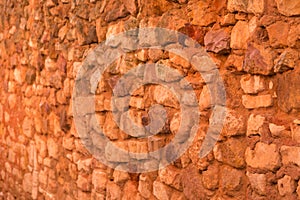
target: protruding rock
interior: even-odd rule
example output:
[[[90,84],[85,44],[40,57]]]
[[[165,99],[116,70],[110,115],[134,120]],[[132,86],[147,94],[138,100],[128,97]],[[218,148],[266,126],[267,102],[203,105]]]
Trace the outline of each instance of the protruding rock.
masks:
[[[229,35],[223,30],[222,29],[215,31],[211,31],[206,34],[204,39],[204,43],[207,50],[207,51],[211,51],[215,53],[228,53],[230,49],[230,39]]]
[[[246,150],[245,154],[246,160],[247,165],[251,167],[260,169],[273,171],[280,167],[281,165],[280,156],[275,144],[270,144],[270,145],[260,142],[258,142],[255,147],[253,151],[248,147]]]
[[[243,21],[238,21],[232,30],[231,37],[230,47],[233,49],[247,49],[247,42],[250,36],[248,23]]]
[[[271,95],[263,95],[257,96],[243,95],[242,98],[242,102],[245,107],[245,108],[250,109],[261,108],[265,108],[269,107],[273,105],[273,99]]]
[[[255,14],[262,14],[264,11],[264,1],[258,0],[249,0],[248,2],[248,6],[247,11]]]
[[[288,146],[283,146],[280,148],[280,152],[282,157],[282,161],[283,165],[287,165],[294,164],[300,167],[300,156],[299,151],[300,153],[300,147]]]
[[[80,188],[82,191],[87,192],[91,191],[91,180],[88,179],[90,178],[80,175],[79,174],[77,181],[76,181],[78,188]]]
[[[209,165],[207,170],[203,172],[202,180],[204,187],[208,189],[213,190],[217,189],[219,184],[219,167],[216,165]]]
[[[298,182],[297,190],[296,191],[299,199],[300,195],[300,179]]]
[[[153,186],[153,193],[155,197],[159,200],[169,200],[171,196],[172,192],[171,188],[170,188],[166,185],[158,181],[154,181]]]
[[[262,46],[249,44],[245,56],[245,58],[243,67],[244,71],[245,71],[251,74],[256,74],[267,75],[272,74],[273,70],[273,57],[271,51]]]
[[[300,15],[300,2],[297,0],[276,0],[277,4],[277,7],[280,13],[284,15],[289,16]]]
[[[291,126],[292,138],[293,140],[299,143],[300,143],[300,125],[293,123]]]
[[[256,135],[262,135],[263,130],[262,127],[264,123],[265,119],[265,117],[258,115],[251,114],[248,120],[247,131],[247,136]]]
[[[294,192],[296,188],[296,184],[295,182],[290,176],[286,175],[284,177],[278,180],[278,190],[280,195],[283,196],[290,195]]]
[[[32,119],[31,119],[28,117],[26,117],[23,122],[23,126],[22,124],[23,133],[28,137],[31,138],[33,135],[33,131],[34,133],[33,128],[33,123]]]
[[[246,145],[245,143],[239,140],[233,138],[229,138],[228,141],[216,144],[213,150],[215,158],[219,161],[227,164],[237,168],[241,168],[245,167],[245,163],[244,156]]]
[[[111,181],[110,180],[107,184],[106,191],[106,198],[109,199],[121,199],[122,193],[122,192],[119,186],[115,183]]]
[[[247,175],[249,179],[252,189],[256,192],[261,195],[265,195],[267,194],[266,191],[267,193],[266,187],[267,183],[267,179],[265,174],[259,174],[247,172]]]
[[[287,45],[287,41],[289,30],[289,24],[285,22],[281,21],[279,21],[267,27],[267,29],[270,41],[271,46],[276,47],[283,47]]]
[[[96,30],[96,27],[94,26],[89,25],[84,22],[82,21],[84,20],[78,20],[76,26],[76,33],[78,40],[79,45],[87,45],[93,43],[97,43],[98,41]]]
[[[126,17],[129,13],[125,6],[122,4],[120,5],[116,8],[113,9],[109,11],[105,18],[105,20],[107,23],[117,20],[117,19]]]
[[[297,51],[289,49],[287,49],[274,61],[275,65],[274,68],[274,72],[278,73],[282,73],[289,70],[294,69],[296,62],[296,61],[299,57],[299,55]]]
[[[182,190],[181,179],[180,174],[180,170],[173,166],[169,166],[169,167],[163,169],[159,171],[159,176],[161,181],[168,185],[177,189],[178,190]]]
[[[241,12],[245,12],[247,11],[248,1],[249,0],[228,0],[227,7],[227,9],[231,12],[239,11]]]
[[[293,70],[285,73],[281,76],[279,77],[278,82],[277,92],[278,100],[278,105],[280,109],[287,113],[294,109],[296,109],[294,110],[300,109],[300,81],[299,77],[300,75],[300,71],[296,69]]]
[[[152,186],[153,182],[149,176],[145,174],[141,174],[139,177],[139,183],[138,190],[143,197],[146,198],[150,198],[152,195]]]
[[[244,135],[246,131],[245,122],[244,117],[236,112],[237,111],[227,109],[225,121],[223,125],[222,135],[230,137],[231,136]]]
[[[263,80],[262,80],[260,76],[252,76],[246,75],[242,77],[240,82],[241,84],[241,86],[244,92],[248,94],[256,94],[264,90],[265,89]]]
[[[23,190],[26,192],[31,193],[32,191],[32,174],[30,173],[28,173],[24,175],[23,182]]]
[[[272,135],[272,136],[276,136],[277,137],[281,135],[281,134],[285,129],[285,127],[283,126],[279,126],[275,124],[271,123],[269,125],[269,129]]]
[[[238,191],[243,185],[243,178],[244,174],[243,171],[238,170],[234,168],[227,166],[223,166],[223,167],[221,170],[220,185],[226,193],[230,195],[233,191]]]

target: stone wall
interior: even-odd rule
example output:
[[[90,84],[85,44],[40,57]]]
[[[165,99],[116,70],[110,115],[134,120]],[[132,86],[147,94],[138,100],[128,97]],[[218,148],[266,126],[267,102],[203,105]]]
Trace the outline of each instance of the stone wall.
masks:
[[[163,199],[296,199],[300,198],[300,63],[299,59],[300,39],[300,2],[295,0],[99,0],[0,0],[0,7],[0,154],[0,199]],[[121,76],[130,69],[142,63],[161,63],[178,70],[191,84],[197,96],[201,118],[198,131],[192,145],[182,156],[167,167],[154,172],[142,173],[130,173],[117,170],[123,163],[116,163],[115,169],[105,166],[86,150],[78,134],[73,120],[72,97],[76,74],[89,52],[111,35],[138,27],[160,27],[175,30],[188,35],[203,46],[218,68],[225,85],[227,114],[223,128],[217,143],[209,154],[203,158],[199,158],[199,151],[207,130],[212,109],[209,91],[199,72],[179,56],[162,50],[146,49],[128,53],[112,64],[105,72],[97,88],[95,106],[99,122],[107,137],[131,152],[153,151],[169,142],[174,136],[180,125],[180,109],[175,97],[166,88],[155,85],[147,85],[137,89],[130,99],[130,113],[138,124],[149,124],[148,110],[153,103],[164,105],[167,111],[168,120],[161,132],[150,140],[135,140],[119,129],[112,117],[111,101],[112,89]]]

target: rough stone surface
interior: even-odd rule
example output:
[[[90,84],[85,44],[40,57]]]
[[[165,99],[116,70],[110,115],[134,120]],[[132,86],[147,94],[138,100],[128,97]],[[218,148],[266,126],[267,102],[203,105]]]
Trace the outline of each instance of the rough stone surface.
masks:
[[[213,190],[217,189],[219,185],[219,167],[215,165],[210,165],[207,170],[203,172],[202,183],[203,181],[203,186],[208,189]]]
[[[259,194],[264,196],[267,195],[267,191],[266,187],[267,183],[267,179],[265,174],[254,174],[247,172],[247,175],[249,179],[251,186],[255,192],[257,192]]]
[[[277,6],[278,9],[281,14],[288,16],[300,15],[300,2],[296,0],[289,1],[287,0],[276,0]]]
[[[256,135],[262,135],[263,131],[262,127],[264,123],[265,119],[265,117],[258,115],[251,114],[248,120],[247,129],[247,136]]]
[[[233,49],[247,49],[247,42],[250,36],[249,30],[249,26],[247,22],[242,21],[238,21],[234,27],[231,34],[231,38],[230,47]]]
[[[156,198],[160,200],[162,200],[166,199],[167,200],[172,198],[170,198],[171,196],[171,189],[166,185],[160,182],[156,181],[153,184],[153,193]]]
[[[229,195],[232,191],[235,191],[241,188],[243,184],[243,178],[242,180],[243,174],[243,172],[228,166],[224,166],[221,171],[221,176],[220,180],[222,189],[226,191]]]
[[[258,168],[261,169],[274,171],[275,170],[281,166],[280,156],[275,144],[270,144],[270,145],[260,142],[258,143],[257,143],[254,149],[255,150],[252,150],[248,147],[245,152],[246,163],[250,166],[254,168]]]
[[[245,153],[245,144],[242,142],[236,139],[235,139],[231,138],[233,139],[228,139],[228,141],[219,144],[219,143],[215,146],[213,151],[215,157],[218,161],[223,162],[234,167],[239,168],[243,168],[245,165],[244,155]]]
[[[280,149],[280,153],[282,157],[282,163],[285,165],[294,164],[298,166],[300,166],[300,156],[299,151],[300,153],[300,147],[283,146]]]
[[[286,175],[284,177],[278,180],[278,190],[280,195],[283,196],[289,195],[293,193],[295,190],[296,189],[295,184],[296,184],[295,182],[290,176]]]
[[[274,62],[275,66],[274,67],[274,72],[278,73],[282,73],[286,71],[294,69],[296,62],[296,61],[299,57],[299,56],[298,52],[295,51],[290,49],[286,49]]]
[[[271,51],[262,46],[255,45],[249,44],[245,55],[245,58],[243,66],[244,71],[245,71],[251,74],[255,74],[268,75],[273,73],[273,56]]]
[[[272,46],[276,47],[280,47],[285,46],[287,45],[287,41],[289,30],[289,24],[281,21],[279,21],[267,27],[268,34],[271,42]]]
[[[212,31],[208,32],[205,36],[204,41],[205,46],[207,50],[207,51],[211,51],[215,53],[228,53],[230,49],[230,38],[227,33],[224,30],[220,29],[222,30]]]
[[[92,183],[94,187],[95,190],[100,192],[105,190],[106,189],[106,185],[108,180],[107,180],[108,178],[106,173],[101,170],[94,170],[92,176]]]
[[[256,0],[249,0],[248,3],[247,11],[250,12],[254,13],[255,14],[262,14],[264,11],[265,7],[265,3],[264,1]]]
[[[0,199],[64,199],[68,200],[87,199],[141,200],[146,199],[211,200],[244,199],[296,199],[300,197],[300,158],[299,154],[300,130],[299,50],[300,46],[299,0],[264,1],[260,0],[142,0],[113,0],[107,1],[85,0],[61,0],[29,1],[11,0],[0,2]],[[221,105],[212,105],[215,100],[208,86],[216,84],[217,75],[221,77],[226,93],[226,114],[220,134],[210,127],[212,109]],[[181,156],[175,159],[172,144],[160,155],[142,155],[138,154],[157,150],[171,143],[180,128],[196,131],[195,138],[188,138],[190,131],[178,139],[191,139],[191,144]],[[106,41],[107,54],[103,53],[97,46],[111,36],[140,27],[160,27],[184,33],[171,38],[156,29],[154,34],[132,31],[126,35],[131,36],[133,40],[127,38],[117,41]],[[156,134],[145,138],[135,138],[137,134],[129,120],[140,126],[148,126],[143,133]],[[102,72],[103,61],[121,51],[121,45],[125,44],[124,54],[114,61]],[[138,161],[144,168],[153,167],[159,170],[142,173],[132,173],[122,170],[127,167],[134,171]],[[198,109],[200,113],[199,125],[181,116],[182,112],[192,113]],[[212,72],[202,62],[201,74],[196,68],[194,61],[206,61],[210,58],[216,67]],[[150,83],[135,89],[137,81],[154,79],[154,72],[165,84]],[[135,70],[138,65],[143,69],[144,64],[161,64],[166,67],[156,70],[150,66],[143,70]],[[162,112],[149,112],[155,104],[161,105],[167,115],[164,121]],[[124,154],[120,153],[105,141],[105,137],[124,150]],[[132,78],[135,74],[139,80],[118,82],[125,74]],[[86,80],[83,71],[92,69],[93,80]],[[209,147],[207,155],[199,157],[200,147]],[[115,103],[110,100],[117,84],[120,90],[116,94]],[[188,36],[200,44],[187,49],[191,43]],[[95,103],[91,98],[84,100],[91,91],[95,96]],[[129,113],[130,119],[115,111],[125,111]],[[163,42],[165,49],[157,49],[157,42]],[[75,106],[74,94],[82,95]],[[173,92],[185,90],[186,94],[177,96]],[[144,43],[136,50],[132,50],[140,40]],[[111,165],[107,166],[101,161],[105,158],[109,160]],[[127,127],[134,135],[129,135],[122,127]],[[104,135],[97,133],[96,128],[102,128]],[[199,108],[191,104],[194,100],[198,101]],[[80,123],[74,119],[77,114],[81,117]],[[81,81],[80,90],[73,87]],[[171,72],[170,68],[176,70],[181,76]],[[96,118],[91,117],[95,106]],[[88,114],[84,116],[83,109],[88,109]],[[194,91],[196,99],[190,96]],[[130,88],[136,90],[128,94]],[[195,54],[196,47],[200,53]],[[179,103],[183,101],[184,107]]]
[[[265,89],[263,80],[262,80],[260,76],[247,76],[247,75],[242,77],[240,82],[241,84],[241,86],[244,92],[248,94],[257,94],[259,92],[263,91]]]
[[[277,136],[277,137],[281,135],[281,134],[285,129],[285,127],[283,126],[279,126],[275,124],[271,123],[269,125],[269,129],[271,133],[273,136]]]
[[[293,123],[292,125],[291,123],[291,133],[292,139],[298,143],[300,142],[300,128],[299,124],[297,124]]]
[[[298,198],[300,195],[300,185],[298,180],[298,186],[296,191],[297,191]]]
[[[273,99],[271,95],[263,95],[257,96],[243,95],[242,98],[242,102],[245,108],[250,109],[261,108],[265,108],[269,107],[273,105]]]
[[[288,113],[292,110],[296,110],[300,109],[300,98],[299,94],[300,88],[299,83],[299,79],[295,77],[299,76],[300,72],[299,70],[291,72],[288,72],[279,77],[279,84],[277,89],[278,99],[278,105],[283,111]]]
[[[229,0],[227,4],[227,7],[230,12],[239,11],[244,12],[248,11],[247,10],[248,1],[246,0]]]
[[[225,136],[231,137],[232,136],[244,135],[246,131],[245,118],[237,113],[236,111],[227,109],[226,117],[223,125],[223,129],[221,134]]]

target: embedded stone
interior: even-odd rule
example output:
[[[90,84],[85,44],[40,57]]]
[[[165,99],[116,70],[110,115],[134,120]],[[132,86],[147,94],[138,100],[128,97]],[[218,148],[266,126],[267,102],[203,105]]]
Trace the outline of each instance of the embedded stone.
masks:
[[[270,41],[271,46],[276,47],[282,47],[287,46],[287,41],[289,30],[289,24],[285,22],[281,21],[278,21],[273,24],[267,27],[267,29]],[[300,4],[299,5],[300,7]]]
[[[233,27],[231,35],[230,46],[233,49],[247,49],[247,43],[250,36],[249,27],[248,23],[243,21],[238,21],[234,27]]]
[[[131,180],[130,180],[126,182],[123,189],[122,194],[123,194],[122,196],[122,200],[140,199],[142,199],[139,193],[138,194],[137,186],[136,182]]]
[[[222,29],[215,31],[211,31],[206,34],[204,38],[204,43],[207,50],[207,51],[211,51],[215,53],[219,53],[221,54],[228,53],[230,49],[230,38],[228,34]]]
[[[278,9],[280,13],[286,16],[291,16],[300,15],[300,2],[297,0],[276,0],[277,6]]]
[[[271,95],[263,95],[257,96],[243,95],[242,98],[242,102],[245,108],[250,109],[261,108],[265,108],[269,107],[273,105],[273,99]]]
[[[206,194],[202,191],[204,191],[204,188],[202,184],[201,176],[198,169],[194,166],[193,165],[189,165],[188,167],[183,170],[182,175],[183,192],[187,199],[204,199],[206,198]]]
[[[283,196],[290,195],[295,191],[296,187],[296,183],[290,176],[286,175],[284,177],[278,180],[278,189],[280,196]]]
[[[111,181],[110,180],[107,184],[106,189],[106,199],[114,199],[116,200],[121,199],[122,193],[121,188],[115,183]]]
[[[247,11],[255,14],[262,14],[264,11],[264,6],[265,8],[264,1],[258,0],[249,0],[248,3]]]
[[[243,90],[246,94],[256,94],[264,90],[265,89],[263,80],[262,80],[260,76],[243,75],[240,82]]]
[[[278,99],[278,105],[281,110],[287,113],[293,110],[299,110],[300,108],[300,79],[298,78],[300,75],[300,70],[296,69],[295,70],[287,72],[278,77],[278,85],[276,93],[277,93]]]
[[[79,45],[86,45],[99,42],[98,41],[98,39],[96,31],[96,27],[91,25],[89,25],[82,20],[78,20],[76,24],[76,33],[78,40]]]
[[[277,169],[281,166],[280,156],[276,146],[275,144],[267,144],[260,142],[258,142],[253,150],[252,150],[248,147],[245,152],[245,156],[247,165],[254,168],[273,171]]]
[[[47,141],[47,147],[49,156],[54,158],[57,159],[59,155],[59,148],[57,143],[53,138],[49,138]]]
[[[287,165],[294,164],[300,167],[300,147],[290,146],[282,146],[280,149],[280,153],[282,157],[282,161],[283,165]]]
[[[257,115],[251,114],[248,120],[247,131],[247,136],[256,135],[262,135],[263,131],[263,126],[265,119],[266,118],[260,115]]]
[[[116,169],[115,169],[113,174],[114,182],[117,183],[117,184],[127,182],[125,181],[129,180],[130,177],[128,173],[126,172],[120,171]]]
[[[87,192],[91,191],[91,183],[89,179],[88,178],[81,175],[79,175],[77,181],[76,181],[78,188],[80,188],[82,191]]]
[[[161,181],[166,184],[172,187],[173,187],[178,190],[182,190],[181,180],[180,174],[180,170],[173,166],[169,166],[169,167],[163,169],[159,171],[159,176]]]
[[[213,151],[215,158],[220,162],[225,163],[233,167],[238,168],[244,168],[246,163],[245,162],[244,158],[246,145],[244,142],[234,138],[230,138],[226,141],[221,143],[217,143],[214,148]]]
[[[158,181],[154,181],[153,186],[153,193],[155,197],[159,200],[169,200],[171,196],[172,192],[172,190],[166,185]]]
[[[23,122],[22,128],[23,132],[26,136],[30,138],[32,137],[34,132],[33,125],[33,121],[28,117],[26,117]]]
[[[107,182],[108,181],[108,177],[106,173],[104,173],[106,172],[99,169],[94,169],[92,175],[92,183],[94,187],[95,190],[99,192],[105,191]]]
[[[253,190],[260,195],[266,195],[267,193],[266,187],[267,183],[267,179],[265,174],[260,174],[247,172],[246,174],[250,182],[250,184]]]
[[[227,109],[226,114],[225,122],[224,122],[222,131],[222,135],[230,137],[232,136],[243,135],[245,134],[246,130],[244,117],[233,110]]]
[[[271,123],[269,125],[269,129],[272,135],[272,136],[279,137],[281,134],[285,129],[285,127],[283,126],[279,126],[275,124]]]
[[[218,17],[216,12],[212,12],[209,8],[208,10],[209,5],[205,2],[201,1],[190,5],[191,13],[190,11],[189,16],[193,19],[191,24],[197,25],[200,26],[208,26],[212,24],[216,21]]]
[[[293,123],[291,126],[292,139],[298,143],[300,143],[300,125]]]
[[[27,173],[24,175],[23,182],[23,190],[26,192],[31,193],[32,191],[32,175],[31,173]]]
[[[243,185],[243,175],[244,175],[243,171],[238,170],[229,166],[225,166],[227,165],[223,166],[221,170],[220,185],[225,192],[225,193],[229,194],[233,191],[236,191],[240,189]]]
[[[210,190],[214,190],[218,188],[219,182],[219,167],[216,165],[209,165],[207,170],[202,173],[203,176],[202,177],[203,186],[208,189]]]
[[[246,52],[243,67],[244,71],[249,72],[247,73],[254,74],[269,75],[273,73],[273,56],[270,50],[262,46],[249,44]]]
[[[299,57],[299,55],[297,51],[289,49],[286,49],[274,62],[274,72],[277,73],[282,73],[289,70],[294,69],[295,65],[296,65],[296,61]]]
[[[291,47],[295,47],[297,48],[300,38],[300,32],[299,34],[300,24],[292,24],[291,23],[290,28],[287,40],[288,40],[288,45]]]
[[[139,177],[139,182],[138,191],[140,192],[141,196],[143,196],[145,198],[150,198],[152,194],[152,190],[153,182],[149,176],[150,175],[142,174]]]
[[[241,12],[245,12],[247,11],[248,1],[249,0],[228,0],[227,7],[227,9],[231,12],[239,11]]]
[[[122,4],[116,8],[109,11],[105,18],[105,20],[107,23],[117,20],[117,19],[126,17],[129,13],[125,6]]]
[[[36,72],[35,70],[30,68],[31,69],[28,69],[26,73],[25,80],[27,84],[32,85],[34,82],[36,78]]]

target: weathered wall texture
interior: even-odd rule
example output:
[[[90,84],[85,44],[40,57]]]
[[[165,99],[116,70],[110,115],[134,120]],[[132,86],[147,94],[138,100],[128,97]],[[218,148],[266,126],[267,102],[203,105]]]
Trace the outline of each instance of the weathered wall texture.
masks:
[[[299,59],[300,39],[300,0],[294,0],[103,0],[0,0],[0,157],[0,199],[186,199],[286,199],[290,200],[300,198],[300,85],[300,63]],[[228,115],[218,142],[211,153],[201,160],[197,156],[207,128],[211,109],[209,92],[199,73],[177,56],[159,50],[144,50],[127,54],[106,71],[104,81],[100,83],[97,92],[96,108],[100,123],[109,138],[122,144],[134,152],[142,151],[144,147],[152,150],[163,145],[173,137],[179,125],[178,102],[162,87],[151,85],[143,87],[135,93],[130,102],[132,113],[138,123],[147,123],[146,112],[154,102],[167,106],[169,120],[162,132],[150,141],[142,143],[134,142],[113,123],[110,102],[111,91],[118,78],[128,70],[140,63],[153,63],[160,62],[179,70],[192,84],[200,101],[201,119],[200,128],[193,144],[184,155],[170,166],[157,172],[138,174],[132,174],[108,168],[93,158],[81,143],[74,126],[71,99],[76,72],[89,51],[110,35],[132,28],[154,26],[177,30],[191,37],[204,46],[219,69],[226,88]]]

